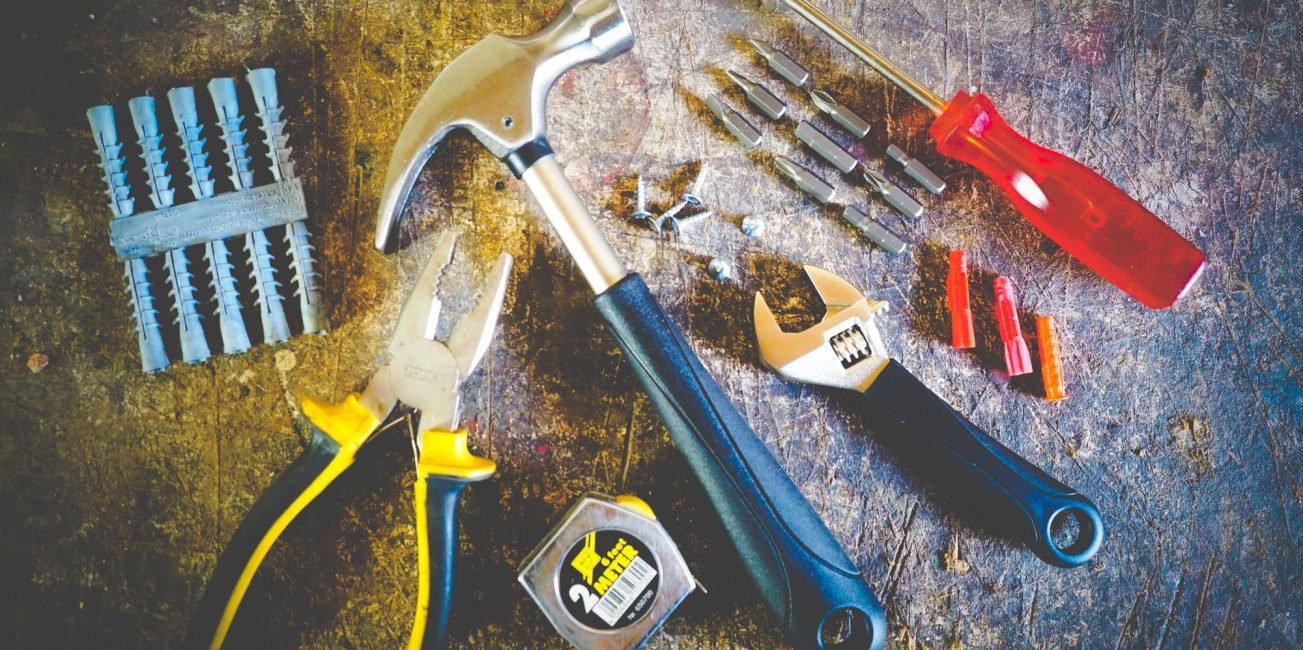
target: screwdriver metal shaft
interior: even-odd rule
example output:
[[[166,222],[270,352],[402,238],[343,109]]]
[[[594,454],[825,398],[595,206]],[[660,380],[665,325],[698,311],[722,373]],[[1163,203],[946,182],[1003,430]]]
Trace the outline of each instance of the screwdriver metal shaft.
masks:
[[[856,36],[848,31],[806,0],[781,0],[788,6],[855,55],[894,84],[907,92],[937,115],[941,115],[946,107],[946,103],[942,98],[898,68],[894,64]]]

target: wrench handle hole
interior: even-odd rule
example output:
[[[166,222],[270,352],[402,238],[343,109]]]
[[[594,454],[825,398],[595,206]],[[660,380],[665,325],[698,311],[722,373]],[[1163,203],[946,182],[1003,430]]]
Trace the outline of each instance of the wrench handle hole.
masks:
[[[868,648],[873,636],[872,624],[866,614],[858,609],[847,607],[835,611],[826,616],[818,631],[818,646],[825,650],[844,650]]]
[[[1051,520],[1050,527],[1051,543],[1060,551],[1069,555],[1078,555],[1086,550],[1095,535],[1094,526],[1090,518],[1083,513],[1074,508],[1065,508],[1055,514]]]

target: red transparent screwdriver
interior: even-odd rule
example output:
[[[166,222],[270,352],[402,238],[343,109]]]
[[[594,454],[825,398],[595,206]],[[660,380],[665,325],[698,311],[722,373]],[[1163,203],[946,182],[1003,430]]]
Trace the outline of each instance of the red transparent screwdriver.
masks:
[[[781,1],[938,115],[930,129],[940,154],[972,165],[997,182],[1029,221],[1074,257],[1148,307],[1158,309],[1169,307],[1190,291],[1206,266],[1205,254],[1142,205],[1094,171],[1065,156],[1032,143],[1009,126],[986,96],[959,91],[948,104],[806,0]]]

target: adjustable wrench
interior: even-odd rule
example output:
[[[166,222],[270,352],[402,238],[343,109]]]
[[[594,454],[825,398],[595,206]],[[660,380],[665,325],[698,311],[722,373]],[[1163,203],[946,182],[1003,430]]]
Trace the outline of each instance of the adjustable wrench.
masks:
[[[1105,527],[1093,502],[1028,462],[973,425],[886,353],[874,316],[888,307],[887,303],[866,298],[842,278],[817,267],[806,266],[806,273],[826,305],[827,313],[821,324],[797,334],[782,331],[763,296],[757,292],[754,307],[755,328],[762,362],[787,379],[862,393],[865,418],[913,458],[945,495],[961,503],[965,513],[993,531],[1021,541],[1046,562],[1059,567],[1075,567],[1090,561],[1101,547]],[[1074,523],[1079,527],[1075,539],[1059,544],[1054,538],[1054,525]]]

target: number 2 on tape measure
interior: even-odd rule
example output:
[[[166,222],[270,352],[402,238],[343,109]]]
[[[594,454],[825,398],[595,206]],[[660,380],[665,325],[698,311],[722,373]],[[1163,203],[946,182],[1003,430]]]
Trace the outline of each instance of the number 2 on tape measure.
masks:
[[[590,613],[599,601],[599,597],[591,593],[587,588],[580,584],[573,584],[569,591],[569,596],[572,602],[577,603],[582,603],[584,608],[585,613]]]

